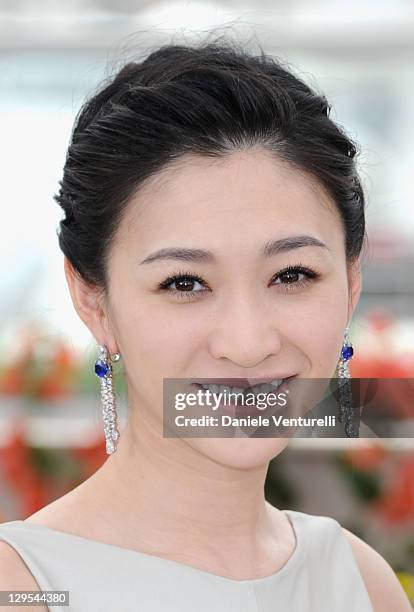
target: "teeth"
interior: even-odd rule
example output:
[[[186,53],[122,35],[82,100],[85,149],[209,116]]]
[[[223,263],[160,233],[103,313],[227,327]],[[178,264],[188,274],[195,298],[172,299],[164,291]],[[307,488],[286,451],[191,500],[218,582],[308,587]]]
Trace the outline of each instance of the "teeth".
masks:
[[[280,386],[284,379],[275,379],[268,383],[258,384],[251,387],[246,388],[236,387],[230,387],[226,385],[206,384],[201,384],[202,388],[206,390],[209,390],[215,394],[227,392],[228,393],[242,393],[244,394],[248,392],[256,394],[261,393],[267,393],[274,392],[276,388]]]

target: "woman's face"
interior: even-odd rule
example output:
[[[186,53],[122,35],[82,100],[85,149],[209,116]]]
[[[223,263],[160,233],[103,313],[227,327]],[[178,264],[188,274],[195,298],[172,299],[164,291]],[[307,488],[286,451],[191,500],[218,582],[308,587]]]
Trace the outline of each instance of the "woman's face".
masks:
[[[359,271],[347,272],[343,231],[339,213],[322,188],[304,174],[258,149],[235,153],[221,161],[192,157],[162,174],[131,200],[111,248],[108,268],[110,283],[105,335],[93,328],[94,336],[121,353],[127,377],[129,402],[139,413],[139,419],[162,425],[163,378],[181,379],[283,377],[295,374],[304,378],[331,378],[334,374],[343,340],[344,330],[359,297]],[[193,449],[222,464],[237,467],[252,467],[266,463],[286,446],[287,438],[195,438],[183,438]],[[158,250],[174,248],[211,252],[208,257],[195,253],[185,261],[171,256],[154,256]],[[284,248],[263,255],[265,244],[288,238],[293,241]],[[295,246],[293,237],[311,237],[324,245]],[[201,280],[181,280],[166,286],[168,277],[184,273]],[[288,275],[282,271],[289,266],[305,268],[311,272],[309,277],[299,270]]]

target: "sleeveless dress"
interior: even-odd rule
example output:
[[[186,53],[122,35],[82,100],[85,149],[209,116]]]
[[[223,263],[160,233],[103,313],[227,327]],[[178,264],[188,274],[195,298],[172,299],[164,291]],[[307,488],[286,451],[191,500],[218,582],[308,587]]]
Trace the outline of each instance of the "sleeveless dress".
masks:
[[[296,546],[292,555],[281,569],[275,573],[258,579],[236,580],[224,577],[171,560],[55,530],[45,526],[18,520],[0,523],[0,538],[14,548],[29,568],[42,591],[51,590],[69,591],[69,606],[49,604],[50,612],[303,612],[373,612],[369,596],[350,544],[342,532],[340,524],[331,517],[314,515],[292,510],[282,510],[289,518],[296,537]]]

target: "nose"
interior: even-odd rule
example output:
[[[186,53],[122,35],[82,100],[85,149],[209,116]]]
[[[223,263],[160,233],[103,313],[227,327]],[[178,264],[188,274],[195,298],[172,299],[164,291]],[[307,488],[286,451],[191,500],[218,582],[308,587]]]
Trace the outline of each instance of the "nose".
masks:
[[[282,347],[282,335],[280,327],[275,319],[275,313],[267,311],[255,301],[249,302],[245,300],[240,300],[237,305],[220,318],[218,323],[210,334],[209,343],[210,354],[216,359],[226,359],[243,368],[254,368],[272,355],[277,355]]]

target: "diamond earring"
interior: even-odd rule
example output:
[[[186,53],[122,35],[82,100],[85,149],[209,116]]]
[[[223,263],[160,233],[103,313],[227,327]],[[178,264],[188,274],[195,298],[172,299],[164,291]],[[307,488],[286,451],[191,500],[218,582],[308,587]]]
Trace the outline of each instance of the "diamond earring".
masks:
[[[116,443],[120,436],[117,426],[117,416],[115,396],[113,388],[112,366],[108,358],[108,351],[106,345],[99,345],[99,354],[98,358],[95,362],[95,374],[100,378],[101,388],[102,416],[103,414],[105,441],[106,439],[106,453],[111,454],[116,451]],[[115,362],[120,360],[120,353],[115,353],[109,358]]]
[[[349,338],[349,325],[345,329],[343,345],[337,367],[337,376],[341,381],[339,388],[339,398],[340,404],[339,409],[338,420],[341,424],[345,420],[344,428],[347,437],[359,437],[359,423],[355,427],[354,418],[354,414],[351,383],[350,382],[351,375],[349,369],[349,361],[352,357],[354,352],[352,343]]]

